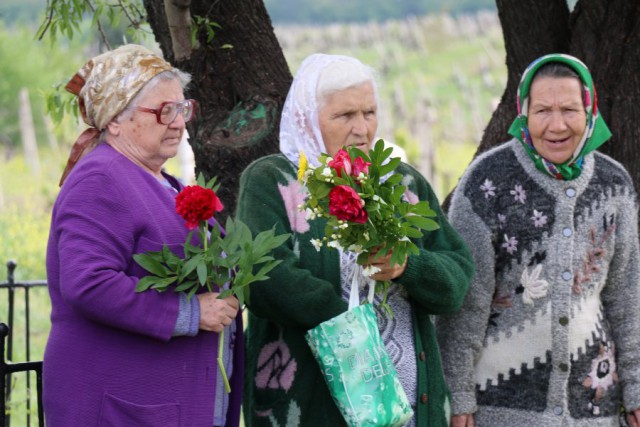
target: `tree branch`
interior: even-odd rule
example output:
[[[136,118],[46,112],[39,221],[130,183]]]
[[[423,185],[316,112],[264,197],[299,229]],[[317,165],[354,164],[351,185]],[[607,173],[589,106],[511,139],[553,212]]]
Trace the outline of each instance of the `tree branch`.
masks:
[[[164,0],[164,7],[171,37],[173,51],[175,59],[179,61],[190,58],[194,48],[191,44],[190,31],[192,20],[190,10],[191,0]]]

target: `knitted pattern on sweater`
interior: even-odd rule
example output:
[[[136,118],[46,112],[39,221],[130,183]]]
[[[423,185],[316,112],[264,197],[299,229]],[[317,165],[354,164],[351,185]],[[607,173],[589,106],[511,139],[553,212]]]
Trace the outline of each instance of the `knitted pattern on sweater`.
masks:
[[[622,396],[628,411],[640,407],[640,311],[637,306],[639,295],[637,199],[631,179],[621,165],[603,154],[595,153],[586,156],[582,175],[571,181],[556,180],[537,171],[518,142],[513,140],[482,155],[472,163],[455,192],[449,214],[450,220],[473,250],[477,271],[460,314],[439,319],[438,328],[446,377],[453,394],[453,413],[458,414],[475,412],[477,426],[617,426]]]
[[[346,424],[331,397],[323,376],[304,338],[307,330],[347,310],[347,303],[341,295],[339,251],[322,247],[318,252],[310,241],[323,237],[326,221],[322,219],[309,220],[297,209],[306,194],[298,180],[296,167],[282,155],[273,155],[259,159],[247,168],[241,178],[237,215],[255,233],[275,226],[277,233],[292,233],[292,238],[275,250],[274,255],[283,262],[269,273],[269,280],[252,284],[246,344],[247,358],[243,407],[245,423],[249,426],[318,426],[336,427]],[[459,309],[473,271],[471,256],[464,243],[442,214],[437,199],[423,177],[409,165],[401,164],[396,172],[411,177],[406,195],[410,199],[427,200],[436,212],[440,229],[414,241],[421,251],[409,258],[404,274],[393,282],[402,286],[409,295],[415,345],[414,357],[417,368],[417,388],[413,402],[417,427],[447,427],[450,405],[430,314],[452,313]]]

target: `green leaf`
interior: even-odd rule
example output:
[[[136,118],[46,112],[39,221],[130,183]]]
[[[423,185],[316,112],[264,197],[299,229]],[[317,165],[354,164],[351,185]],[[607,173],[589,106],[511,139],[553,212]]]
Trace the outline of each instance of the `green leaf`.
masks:
[[[139,280],[136,286],[136,292],[142,292],[147,290],[160,279],[161,278],[159,278],[155,276],[145,276]]]
[[[207,282],[207,265],[204,263],[198,263],[196,268],[198,277],[200,284],[205,285]]]
[[[391,172],[397,168],[401,162],[400,158],[394,157],[396,158],[391,158],[387,164],[381,165],[379,170],[380,172],[380,176],[383,176]]]
[[[423,216],[430,217],[436,217],[436,213],[435,210],[431,209],[430,206],[429,202],[425,201],[421,201],[412,206],[411,211],[412,212]]]
[[[161,261],[162,255],[158,252],[150,252],[146,253],[136,254],[132,256],[135,262],[149,272],[155,275],[162,277],[166,277],[167,271]]]
[[[201,253],[197,255],[196,255],[189,259],[188,260],[185,264],[182,271],[181,278],[187,277],[190,274],[203,262],[204,255]]]
[[[428,231],[432,231],[438,229],[439,227],[438,223],[432,219],[420,216],[414,215],[410,215],[406,217],[407,222],[415,226]]]
[[[405,231],[405,235],[410,238],[419,238],[423,236],[422,232],[421,232],[417,229],[412,227],[408,227],[403,231]]]
[[[174,290],[176,292],[184,292],[188,290],[193,286],[198,286],[196,282],[192,280],[187,280],[177,286]]]
[[[220,292],[217,298],[219,299],[223,299],[234,294],[232,290],[230,289],[226,289],[228,290],[222,290],[224,291]]]
[[[187,294],[187,299],[189,299],[197,292],[198,288],[198,287],[195,286],[191,288],[191,289]]]
[[[173,277],[160,278],[162,279],[156,281],[151,287],[151,289],[154,289],[160,292],[164,291],[171,285],[176,281],[176,276],[171,276]]]

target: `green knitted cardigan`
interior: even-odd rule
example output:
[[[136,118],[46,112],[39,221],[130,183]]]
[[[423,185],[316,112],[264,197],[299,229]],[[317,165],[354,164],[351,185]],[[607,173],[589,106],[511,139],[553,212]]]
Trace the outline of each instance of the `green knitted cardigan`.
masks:
[[[339,426],[345,424],[330,395],[320,370],[304,338],[307,330],[347,310],[347,304],[341,297],[339,258],[337,250],[323,248],[318,252],[309,241],[313,238],[322,238],[325,223],[321,218],[308,222],[296,208],[304,196],[296,179],[297,168],[280,153],[262,158],[249,165],[241,177],[237,213],[238,218],[248,224],[254,234],[276,226],[276,233],[292,233],[292,237],[274,253],[283,262],[270,273],[270,280],[252,284],[246,344],[246,370],[243,408],[246,426]],[[440,229],[415,242],[420,248],[420,254],[409,258],[405,272],[397,281],[408,291],[413,309],[414,329],[418,375],[418,400],[415,404],[417,427],[448,426],[449,410],[449,395],[443,376],[439,352],[430,315],[456,312],[462,304],[474,269],[470,252],[463,241],[447,221],[429,184],[416,170],[403,163],[397,170],[409,184],[410,195],[429,202],[437,212]]]

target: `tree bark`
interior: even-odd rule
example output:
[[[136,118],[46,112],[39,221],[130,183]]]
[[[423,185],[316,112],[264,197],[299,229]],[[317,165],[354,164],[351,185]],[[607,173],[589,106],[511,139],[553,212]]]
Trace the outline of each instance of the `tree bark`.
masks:
[[[548,0],[544,1],[534,0],[496,0],[500,22],[502,27],[505,46],[507,70],[508,74],[506,87],[500,102],[484,132],[481,142],[476,155],[504,142],[510,138],[507,131],[517,113],[516,104],[517,89],[522,73],[528,64],[538,57],[548,53],[561,52],[567,52],[569,47],[569,27],[568,23],[569,11],[565,0]]]
[[[196,159],[196,174],[202,172],[206,178],[217,176],[221,185],[218,194],[225,205],[222,217],[234,214],[240,174],[249,163],[264,155],[277,152],[280,114],[292,77],[262,0],[225,1],[191,0],[190,15],[206,18],[218,24],[214,39],[208,44],[204,30],[198,33],[199,46],[195,47],[190,58],[179,60],[173,51],[162,0],[144,0],[150,23],[166,59],[170,61],[177,67],[192,74],[193,80],[187,91],[188,96],[198,101],[199,109],[197,116],[188,126],[190,141]]]
[[[597,90],[599,110],[614,136],[598,150],[610,155],[622,163],[629,172],[635,184],[636,189],[640,189],[640,152],[635,145],[640,139],[640,106],[637,101],[640,96],[640,51],[637,47],[640,43],[640,2],[624,0],[580,0],[571,15],[572,29],[571,48],[570,53],[584,60],[592,73]]]
[[[518,85],[523,72],[527,66],[535,59],[547,53],[568,52],[570,43],[569,11],[565,0],[517,0],[495,0],[502,28],[506,54],[507,76],[507,83],[499,104],[485,129],[480,143],[474,157],[485,151],[509,140],[508,130],[517,114],[516,98]],[[443,202],[443,208],[447,210],[450,202],[451,192]]]

